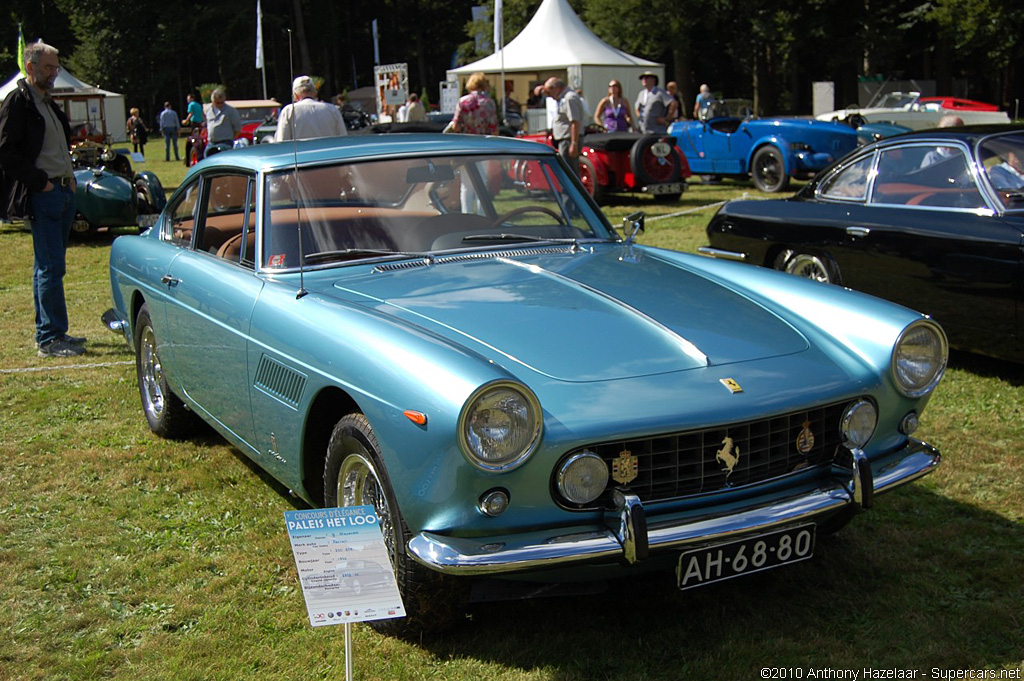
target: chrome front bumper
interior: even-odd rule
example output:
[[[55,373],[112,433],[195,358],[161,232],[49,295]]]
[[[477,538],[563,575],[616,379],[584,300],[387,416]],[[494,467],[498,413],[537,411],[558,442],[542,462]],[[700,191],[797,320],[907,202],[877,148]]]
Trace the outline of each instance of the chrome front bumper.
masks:
[[[932,472],[940,464],[941,456],[936,448],[912,439],[904,448],[870,464],[859,451],[853,452],[853,466],[830,484],[796,496],[738,508],[727,513],[701,516],[681,515],[648,523],[640,500],[627,494],[619,494],[614,527],[589,527],[565,528],[482,539],[450,537],[423,531],[412,538],[407,548],[417,561],[434,570],[453,575],[489,575],[566,567],[588,563],[634,563],[645,559],[649,553],[683,549],[702,544],[723,541],[829,516],[849,506],[869,508],[873,497]]]

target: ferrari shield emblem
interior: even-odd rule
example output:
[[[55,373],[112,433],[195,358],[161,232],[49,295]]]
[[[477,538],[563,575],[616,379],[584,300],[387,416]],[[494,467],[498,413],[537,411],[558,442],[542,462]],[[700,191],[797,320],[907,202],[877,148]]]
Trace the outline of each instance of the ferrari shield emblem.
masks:
[[[735,379],[729,378],[724,378],[719,381],[733,393],[739,393],[743,391],[743,390],[739,383]]]
[[[808,454],[813,448],[815,443],[815,439],[810,427],[810,421],[805,419],[802,429],[798,435],[796,441],[796,447],[799,452],[803,454]]]
[[[623,450],[612,462],[612,479],[621,484],[627,484],[636,478],[638,474],[638,458],[632,454],[629,450]]]

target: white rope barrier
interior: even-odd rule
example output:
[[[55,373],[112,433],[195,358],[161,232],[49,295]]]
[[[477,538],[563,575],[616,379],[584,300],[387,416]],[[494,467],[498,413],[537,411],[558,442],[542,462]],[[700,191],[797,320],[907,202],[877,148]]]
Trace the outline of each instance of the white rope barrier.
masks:
[[[7,369],[0,369],[0,374],[11,374],[28,373],[69,370],[100,368],[119,366],[132,366],[136,363],[133,361],[115,361],[113,362],[106,362],[87,364],[55,365],[50,366],[30,367]]]

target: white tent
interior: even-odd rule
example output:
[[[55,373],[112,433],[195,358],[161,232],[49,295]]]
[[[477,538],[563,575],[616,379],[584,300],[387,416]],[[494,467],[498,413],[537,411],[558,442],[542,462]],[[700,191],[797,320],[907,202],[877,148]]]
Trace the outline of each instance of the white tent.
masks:
[[[485,72],[492,82],[495,96],[500,96],[499,74],[504,70],[506,82],[512,84],[511,96],[523,104],[527,101],[532,85],[543,82],[551,76],[562,77],[572,89],[582,88],[584,95],[592,109],[607,92],[609,79],[616,78],[622,83],[624,95],[634,104],[642,85],[639,79],[640,72],[649,71],[658,74],[660,86],[664,86],[664,65],[634,56],[611,46],[592,33],[565,0],[544,0],[526,27],[500,50],[476,62],[447,71],[449,80],[459,79],[462,83],[473,72]]]
[[[124,95],[91,86],[79,80],[62,67],[57,76],[52,93],[53,97],[62,105],[71,123],[73,132],[87,127],[92,134],[101,135],[105,125],[106,133],[114,143],[127,141],[125,123],[127,119]],[[19,73],[14,76],[0,88],[0,100],[17,87],[17,83],[23,76]]]

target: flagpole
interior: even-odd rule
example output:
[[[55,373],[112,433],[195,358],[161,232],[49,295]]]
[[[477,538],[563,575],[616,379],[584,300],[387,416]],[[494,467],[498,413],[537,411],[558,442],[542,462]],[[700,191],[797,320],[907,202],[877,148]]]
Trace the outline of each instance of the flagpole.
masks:
[[[494,38],[495,48],[500,52],[500,90],[502,119],[503,123],[507,118],[507,94],[505,84],[505,74],[503,44],[503,11],[502,0],[495,0],[494,17]]]

